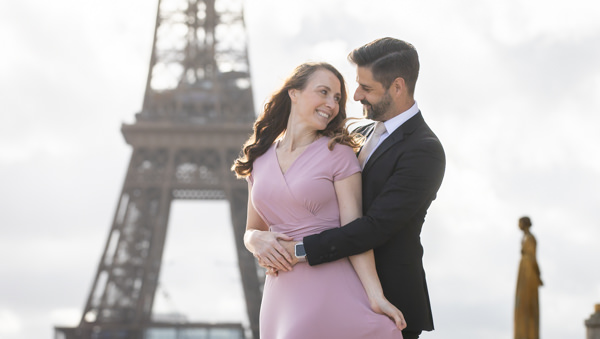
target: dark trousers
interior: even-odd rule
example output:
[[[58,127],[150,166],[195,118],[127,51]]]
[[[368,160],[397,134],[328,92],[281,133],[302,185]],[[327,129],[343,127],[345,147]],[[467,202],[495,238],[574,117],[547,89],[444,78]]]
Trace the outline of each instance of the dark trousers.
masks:
[[[421,333],[421,331],[416,332],[408,331],[402,331],[403,339],[418,339]]]

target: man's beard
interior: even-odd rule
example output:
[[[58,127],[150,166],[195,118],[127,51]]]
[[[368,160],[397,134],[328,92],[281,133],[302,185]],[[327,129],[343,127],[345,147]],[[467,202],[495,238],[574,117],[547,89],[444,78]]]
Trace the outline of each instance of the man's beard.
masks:
[[[392,103],[392,99],[388,90],[386,92],[379,102],[375,104],[370,104],[367,100],[363,100],[359,101],[363,104],[363,113],[366,118],[377,121],[384,121],[383,119],[388,111]]]

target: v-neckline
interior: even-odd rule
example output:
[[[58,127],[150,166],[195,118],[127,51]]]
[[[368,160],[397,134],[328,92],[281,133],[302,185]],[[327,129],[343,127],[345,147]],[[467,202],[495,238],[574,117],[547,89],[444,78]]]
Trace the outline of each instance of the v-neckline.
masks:
[[[319,137],[305,147],[305,149],[295,158],[287,169],[287,170],[283,171],[277,154],[277,150],[280,140],[280,139],[275,142],[274,147],[275,161],[280,173],[285,177],[286,174],[293,168],[296,163],[307,151],[310,148],[323,137],[319,135]]]

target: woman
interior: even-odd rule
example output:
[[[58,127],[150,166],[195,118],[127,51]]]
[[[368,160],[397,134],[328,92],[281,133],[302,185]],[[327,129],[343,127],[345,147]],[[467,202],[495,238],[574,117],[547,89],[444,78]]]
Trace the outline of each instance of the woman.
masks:
[[[361,184],[360,167],[353,150],[359,146],[356,139],[343,128],[346,117],[345,106],[347,96],[343,77],[334,67],[326,63],[307,63],[299,66],[264,106],[264,111],[255,123],[253,134],[243,147],[243,156],[235,161],[233,168],[237,175],[247,179],[249,191],[246,239],[253,232],[273,231],[283,233],[296,240],[323,230],[344,225],[361,215]],[[369,252],[315,267],[309,267],[307,263],[299,263],[290,271],[267,276],[264,287],[260,319],[261,339],[324,338],[402,338],[401,329],[406,326],[401,312],[385,299],[375,268],[373,252]]]

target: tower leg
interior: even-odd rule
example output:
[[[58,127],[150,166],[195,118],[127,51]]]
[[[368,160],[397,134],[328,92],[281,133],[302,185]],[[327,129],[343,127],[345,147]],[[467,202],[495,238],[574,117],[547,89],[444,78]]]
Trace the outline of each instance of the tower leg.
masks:
[[[261,282],[258,274],[260,269],[257,265],[254,256],[244,247],[243,238],[246,227],[246,222],[248,198],[248,193],[247,188],[236,188],[231,191],[229,202],[230,202],[232,221],[240,273],[246,302],[246,306],[253,337],[255,339],[260,338],[259,331],[259,322],[260,306],[262,297]],[[264,271],[260,273],[264,276]]]
[[[142,176],[146,175],[153,179],[163,172],[172,168],[172,158],[166,150],[146,150],[136,149],[132,155],[127,175],[109,235],[79,327],[81,330],[108,331],[112,328],[126,328],[128,338],[141,338],[143,324],[151,322],[151,314],[154,295],[158,281],[171,201],[170,190],[170,183],[165,180],[147,180],[143,184],[141,179],[150,179]]]

